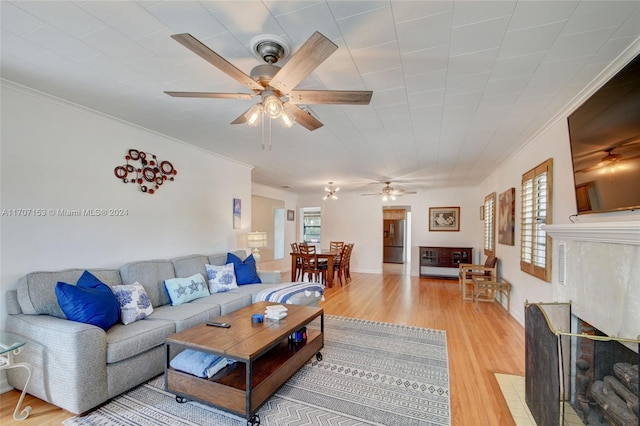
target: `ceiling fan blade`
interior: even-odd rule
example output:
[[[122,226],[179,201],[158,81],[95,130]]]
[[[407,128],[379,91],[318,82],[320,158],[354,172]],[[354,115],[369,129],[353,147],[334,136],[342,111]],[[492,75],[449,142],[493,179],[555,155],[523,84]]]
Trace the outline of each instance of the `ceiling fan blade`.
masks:
[[[369,105],[372,95],[372,91],[361,91],[317,90],[294,90],[290,92],[289,101],[295,104],[340,104],[363,105]]]
[[[334,52],[339,48],[336,45],[323,35],[316,31],[295,53],[291,58],[276,74],[269,83],[269,85],[284,94],[288,94],[317,67]]]
[[[260,91],[264,90],[264,87],[251,78],[251,77],[236,67],[221,56],[216,53],[198,40],[189,33],[183,33],[170,36],[178,42],[219,69],[243,85],[252,90]]]
[[[226,93],[204,92],[186,92],[168,91],[164,91],[167,95],[175,97],[202,98],[212,98],[231,99],[235,99],[250,100],[254,97],[252,95],[243,93]]]
[[[245,115],[248,110],[244,112],[233,121],[229,124],[242,124],[247,122],[246,115]]]
[[[298,123],[304,127],[311,131],[323,126],[323,124],[311,115],[296,105],[286,102],[284,105],[284,109],[287,114],[292,117]]]

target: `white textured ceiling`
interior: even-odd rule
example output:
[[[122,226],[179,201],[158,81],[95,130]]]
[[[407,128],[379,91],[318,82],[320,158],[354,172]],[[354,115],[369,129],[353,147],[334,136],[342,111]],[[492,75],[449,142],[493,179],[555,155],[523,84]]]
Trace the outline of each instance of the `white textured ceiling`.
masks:
[[[178,1],[5,1],[1,1],[1,74],[2,78],[70,101],[254,166],[253,181],[274,187],[288,186],[295,192],[321,191],[329,180],[346,190],[362,190],[370,181],[401,180],[411,189],[474,185],[546,125],[639,52],[640,1]],[[261,150],[261,128],[229,124],[253,103],[248,100],[171,98],[162,91],[247,92],[240,84],[170,38],[172,34],[188,32],[246,73],[259,63],[249,48],[252,37],[272,33],[286,40],[295,52],[314,31],[319,31],[340,47],[297,88],[339,90],[373,90],[372,102],[367,106],[311,105],[310,110],[325,126],[312,132],[298,125],[286,130],[275,124],[272,128],[272,149]]]

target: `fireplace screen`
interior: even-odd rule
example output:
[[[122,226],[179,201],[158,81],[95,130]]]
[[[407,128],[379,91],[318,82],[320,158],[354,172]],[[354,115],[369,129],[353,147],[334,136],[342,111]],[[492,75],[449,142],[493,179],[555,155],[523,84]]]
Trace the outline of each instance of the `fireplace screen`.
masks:
[[[526,401],[538,425],[563,425],[568,417],[578,417],[584,424],[601,426],[622,425],[640,425],[639,402],[638,366],[640,359],[638,353],[640,340],[609,337],[582,320],[571,315],[571,304],[555,304],[529,304],[525,306],[526,360]]]

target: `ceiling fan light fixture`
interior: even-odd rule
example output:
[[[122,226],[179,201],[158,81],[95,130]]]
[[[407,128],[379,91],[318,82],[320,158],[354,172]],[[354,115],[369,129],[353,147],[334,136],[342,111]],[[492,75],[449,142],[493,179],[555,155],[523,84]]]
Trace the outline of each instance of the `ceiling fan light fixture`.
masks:
[[[293,126],[293,121],[289,115],[284,111],[282,111],[281,116],[281,121],[284,127],[289,128]]]
[[[248,124],[254,127],[257,126],[259,120],[257,120],[261,117],[262,113],[262,108],[261,104],[256,104],[245,113],[245,117],[247,121],[247,125]]]
[[[283,109],[283,105],[281,100],[274,94],[269,94],[263,98],[264,111],[266,115],[274,119],[278,118],[282,115]]]

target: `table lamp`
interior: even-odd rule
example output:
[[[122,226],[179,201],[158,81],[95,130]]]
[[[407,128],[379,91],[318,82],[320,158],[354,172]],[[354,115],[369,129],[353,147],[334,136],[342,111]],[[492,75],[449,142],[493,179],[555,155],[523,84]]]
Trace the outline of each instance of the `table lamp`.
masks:
[[[252,253],[256,263],[256,266],[258,266],[260,258],[259,249],[267,246],[267,233],[260,231],[253,232],[249,232],[247,235],[247,246],[252,249]]]

